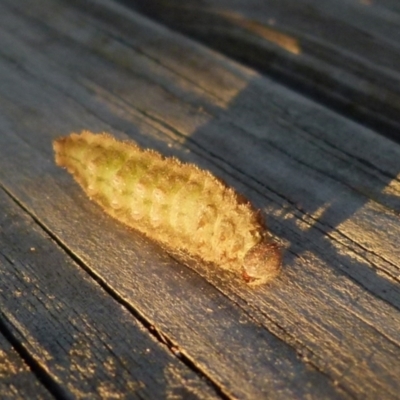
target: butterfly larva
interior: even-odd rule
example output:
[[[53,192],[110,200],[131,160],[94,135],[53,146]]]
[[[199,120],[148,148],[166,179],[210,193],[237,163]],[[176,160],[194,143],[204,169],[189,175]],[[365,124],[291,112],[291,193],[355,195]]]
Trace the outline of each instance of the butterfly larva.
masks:
[[[260,213],[253,208],[250,203],[208,172],[201,170],[194,165],[182,163],[174,158],[166,158],[152,150],[143,150],[133,143],[118,141],[108,134],[95,134],[85,131],[80,134],[74,134],[54,140],[55,157],[57,165],[64,167],[71,173],[90,198],[96,202],[109,214],[125,224],[138,230],[173,250],[181,250],[232,271],[242,273],[243,278],[251,284],[265,283],[277,275],[281,265],[281,253],[277,244],[273,242],[264,227]]]

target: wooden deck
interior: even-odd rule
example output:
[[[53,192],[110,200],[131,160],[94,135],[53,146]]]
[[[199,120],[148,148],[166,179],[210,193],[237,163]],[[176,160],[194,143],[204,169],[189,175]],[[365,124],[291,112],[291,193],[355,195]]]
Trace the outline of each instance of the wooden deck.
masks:
[[[0,399],[9,399],[325,399],[400,399],[400,144],[400,7],[395,0],[347,0],[185,1],[142,1],[80,0],[0,1]],[[84,195],[73,179],[53,162],[52,139],[83,130],[108,132],[209,170],[250,199],[264,214],[269,228],[285,250],[282,275],[267,286],[252,288],[230,273],[171,255],[156,243],[112,220]]]

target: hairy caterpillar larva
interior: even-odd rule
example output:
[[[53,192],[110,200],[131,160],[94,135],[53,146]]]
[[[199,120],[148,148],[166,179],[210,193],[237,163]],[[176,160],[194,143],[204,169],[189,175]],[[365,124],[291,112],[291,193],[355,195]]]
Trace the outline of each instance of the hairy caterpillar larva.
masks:
[[[108,134],[94,134],[84,130],[82,133],[60,138],[54,141],[55,158],[57,165],[64,167],[71,173],[90,198],[96,202],[109,214],[125,224],[138,230],[174,250],[181,250],[232,271],[241,273],[246,282],[254,285],[264,283],[275,277],[279,272],[281,264],[281,253],[278,245],[272,241],[264,226],[260,213],[253,208],[250,203],[208,172],[201,170],[194,165],[182,163],[174,158],[166,158],[152,150],[143,150],[133,143],[118,141]]]

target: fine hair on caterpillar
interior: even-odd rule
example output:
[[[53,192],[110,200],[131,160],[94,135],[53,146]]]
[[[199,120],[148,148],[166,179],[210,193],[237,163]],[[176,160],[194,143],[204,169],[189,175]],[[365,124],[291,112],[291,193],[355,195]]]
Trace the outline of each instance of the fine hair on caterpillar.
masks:
[[[133,142],[118,141],[108,134],[95,134],[88,131],[84,131],[79,134],[74,133],[53,142],[56,164],[67,169],[90,198],[102,207],[104,211],[121,222],[141,232],[150,238],[159,242],[174,251],[179,250],[236,273],[240,273],[245,281],[251,285],[258,285],[269,281],[279,274],[281,266],[281,252],[279,247],[272,239],[265,227],[260,213],[245,199],[210,173],[191,164],[183,163],[174,158],[164,157],[156,151],[142,149]]]

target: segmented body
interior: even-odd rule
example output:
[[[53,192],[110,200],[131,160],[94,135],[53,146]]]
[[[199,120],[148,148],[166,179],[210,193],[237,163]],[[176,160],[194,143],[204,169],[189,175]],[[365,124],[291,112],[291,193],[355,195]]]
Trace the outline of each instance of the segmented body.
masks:
[[[132,142],[121,142],[106,134],[95,134],[85,131],[80,134],[72,134],[54,141],[57,164],[67,168],[91,199],[96,202],[109,214],[125,224],[138,230],[172,249],[183,250],[206,261],[234,271],[242,272],[245,279],[252,283],[262,283],[277,275],[280,267],[280,252],[278,246],[270,240],[266,233],[259,214],[248,202],[207,171],[203,171],[191,164],[184,164],[173,158],[165,158],[155,151],[142,149]]]

